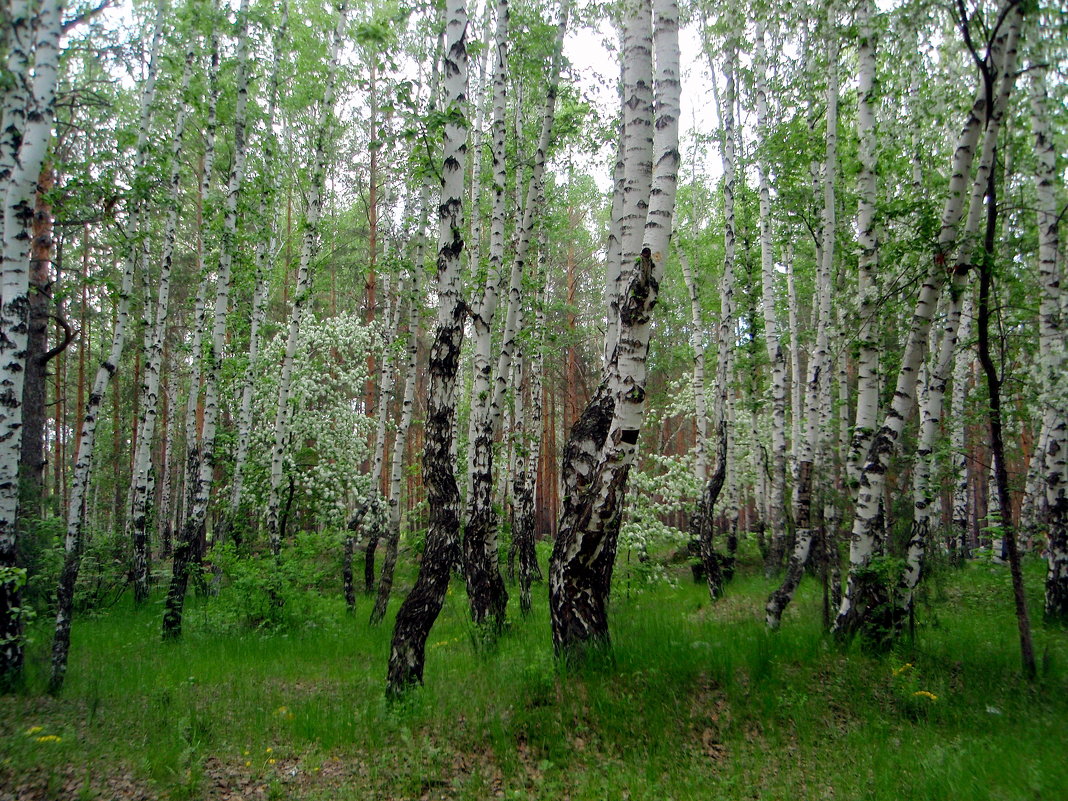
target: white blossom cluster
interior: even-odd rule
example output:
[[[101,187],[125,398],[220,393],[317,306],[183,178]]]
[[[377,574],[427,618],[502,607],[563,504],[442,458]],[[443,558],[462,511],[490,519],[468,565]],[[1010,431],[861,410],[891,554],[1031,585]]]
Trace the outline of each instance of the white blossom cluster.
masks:
[[[293,509],[311,515],[317,525],[335,528],[344,527],[352,501],[369,492],[368,481],[360,476],[361,467],[367,458],[375,421],[363,411],[364,386],[368,377],[367,361],[370,354],[380,355],[380,345],[368,326],[355,314],[349,313],[322,320],[309,316],[302,322],[292,370],[284,460],[284,475],[280,491],[284,506],[291,478],[295,487]],[[247,470],[249,498],[263,515],[268,505],[270,461],[275,437],[275,422],[281,369],[286,343],[286,331],[282,329],[265,348],[261,357],[262,373],[256,384],[253,402],[253,426]]]

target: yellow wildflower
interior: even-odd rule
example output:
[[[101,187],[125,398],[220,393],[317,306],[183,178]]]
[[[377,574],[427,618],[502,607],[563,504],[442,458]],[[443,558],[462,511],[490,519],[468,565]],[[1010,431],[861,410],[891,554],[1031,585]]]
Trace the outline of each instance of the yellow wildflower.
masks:
[[[273,758],[267,760],[268,762],[268,764],[272,765],[276,763],[276,760]]]
[[[250,751],[246,749],[246,750],[243,751],[243,755],[245,756],[249,756],[250,755]]]
[[[937,701],[938,696],[928,691],[922,690],[913,693],[913,696],[921,697],[925,697],[932,701]]]
[[[906,663],[893,671],[893,676],[897,677],[911,669],[913,667],[912,663]]]
[[[245,761],[245,767],[249,767],[251,766],[251,762],[249,761]]]
[[[27,736],[31,736],[37,734],[43,730],[43,726],[33,726],[25,732]]]
[[[282,717],[286,716],[289,711],[287,706],[280,706],[275,712],[276,715]]]
[[[53,742],[57,743],[61,742],[61,737],[54,735],[43,735],[35,738],[36,742],[44,743],[49,742]]]
[[[265,749],[265,753],[269,754],[273,752],[273,748],[272,747],[268,747]]]

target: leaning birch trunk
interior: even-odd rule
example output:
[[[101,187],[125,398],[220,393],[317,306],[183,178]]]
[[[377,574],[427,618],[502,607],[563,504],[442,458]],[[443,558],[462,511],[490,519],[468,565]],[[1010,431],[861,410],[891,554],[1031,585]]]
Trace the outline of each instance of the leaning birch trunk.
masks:
[[[118,366],[124,346],[137,256],[141,250],[134,245],[125,261],[118,301],[118,307],[110,352],[97,371],[82,421],[67,510],[64,561],[57,587],[57,606],[49,686],[50,692],[58,693],[64,684],[70,640],[74,591],[79,568],[84,524],[83,509],[92,471],[92,463],[98,419],[108,385]],[[139,117],[140,126],[135,161],[135,172],[143,173],[147,163],[152,107],[155,97],[157,64],[164,17],[164,6],[162,2],[158,5],[145,83],[141,91]],[[143,200],[134,198],[130,214],[135,241],[144,215]]]
[[[784,611],[791,601],[802,577],[811,552],[814,533],[812,521],[812,500],[816,469],[829,467],[828,450],[826,441],[831,409],[829,403],[832,361],[829,346],[833,262],[836,224],[834,183],[837,170],[838,59],[837,20],[835,3],[828,7],[828,77],[826,93],[826,124],[823,184],[824,205],[822,223],[822,239],[817,277],[818,316],[815,347],[809,365],[806,398],[806,434],[801,443],[798,459],[798,476],[795,491],[795,530],[794,545],[782,583],[770,596],[766,605],[766,625],[772,629],[778,629]]]
[[[430,178],[425,178],[420,187],[418,212],[420,221],[415,240],[416,244],[408,312],[407,356],[400,425],[395,438],[391,470],[389,508],[389,520],[385,555],[375,600],[370,617],[370,625],[377,625],[385,616],[392,587],[399,546],[401,513],[400,509],[401,473],[405,448],[413,411],[417,364],[419,315],[421,294],[421,276],[425,266],[427,240],[426,232],[430,210],[431,187]],[[432,62],[428,106],[432,111],[438,107],[439,68],[436,57]]]
[[[920,429],[913,467],[913,519],[906,554],[906,565],[899,602],[900,614],[893,622],[897,627],[911,610],[912,595],[919,582],[929,541],[935,496],[931,481],[935,443],[941,427],[945,392],[953,365],[965,303],[969,295],[965,284],[961,289],[944,296],[945,319],[938,346],[929,349],[936,354],[926,371],[926,382],[921,386],[920,407]],[[977,237],[983,214],[987,186],[978,182],[973,184],[967,217],[959,238],[963,245],[958,251],[952,275],[967,275],[975,257],[972,245]],[[1003,85],[1003,93],[1010,84]]]
[[[302,243],[296,284],[287,332],[286,347],[281,367],[273,428],[274,434],[271,455],[267,512],[267,532],[272,553],[277,559],[281,550],[279,515],[281,506],[281,487],[289,425],[291,378],[300,329],[311,288],[311,262],[317,242],[319,221],[321,216],[328,158],[327,148],[332,126],[340,49],[347,15],[341,7],[333,38],[327,70],[327,79],[316,125],[316,139],[312,157],[312,171],[306,212],[302,227]]]
[[[858,290],[859,310],[856,413],[849,454],[846,464],[848,480],[851,488],[857,484],[875,430],[878,412],[878,390],[879,348],[876,336],[876,318],[878,307],[878,297],[876,281],[877,247],[875,232],[876,177],[875,105],[876,51],[871,21],[872,0],[862,0],[858,8],[859,43],[858,48],[858,119],[859,139],[858,156],[860,169],[857,180],[858,206],[857,217],[858,245]]]
[[[52,656],[49,692],[56,693],[62,688],[66,671],[70,640],[74,591],[79,570],[84,522],[83,511],[87,489],[91,478],[96,431],[102,404],[109,384],[117,369],[124,347],[131,302],[135,258],[132,254],[126,261],[119,293],[118,309],[111,347],[107,358],[99,366],[88,399],[79,437],[78,458],[74,466],[67,512],[64,561],[57,587],[57,613],[52,648]]]
[[[232,264],[238,245],[237,238],[238,200],[244,175],[246,152],[245,130],[248,95],[248,47],[239,50],[236,81],[238,91],[234,118],[235,144],[225,200],[225,213],[221,237],[213,321],[204,377],[204,411],[199,448],[189,451],[186,494],[188,504],[172,562],[172,577],[166,600],[162,630],[165,640],[180,637],[185,594],[191,568],[199,562],[199,545],[204,540],[208,505],[215,465],[215,438],[220,406],[219,389],[231,279]],[[213,61],[217,58],[213,42]]]
[[[492,506],[493,427],[489,417],[492,388],[491,344],[494,320],[498,302],[505,247],[506,190],[507,174],[505,159],[505,125],[509,8],[507,0],[497,2],[497,24],[492,51],[494,55],[491,132],[493,173],[488,270],[480,302],[474,305],[472,317],[473,341],[473,369],[471,399],[471,420],[468,450],[468,494],[467,511],[462,543],[465,579],[472,621],[477,625],[486,624],[492,618],[493,630],[499,632],[504,624],[507,595],[499,569],[496,548],[496,526]],[[472,215],[477,217],[477,208],[472,208]]]
[[[992,42],[986,62],[994,72],[989,91],[984,81],[971,109],[953,157],[948,197],[943,212],[936,252],[920,290],[902,360],[893,399],[882,424],[874,437],[860,480],[850,548],[850,571],[846,589],[834,626],[836,633],[848,636],[866,626],[873,611],[883,604],[882,590],[867,570],[875,552],[879,503],[883,495],[889,461],[896,450],[906,421],[914,408],[917,377],[936,305],[948,274],[952,277],[951,293],[962,294],[968,271],[948,269],[954,246],[959,242],[958,227],[970,186],[985,187],[993,162],[993,152],[1012,81],[1003,77],[1014,73],[1020,22],[1020,7],[1014,3],[1005,15],[1005,23]],[[984,126],[985,130],[975,180],[970,179],[971,168]]]
[[[141,388],[140,417],[131,491],[131,513],[127,523],[127,536],[133,545],[133,577],[135,605],[141,605],[148,600],[150,580],[149,519],[151,452],[158,412],[160,375],[169,308],[170,276],[176,242],[180,197],[182,140],[190,106],[187,95],[197,48],[192,43],[186,53],[180,92],[182,99],[171,141],[171,171],[169,177],[167,207],[162,248],[155,320],[147,337]]]
[[[1039,236],[1039,272],[1043,293],[1040,308],[1040,352],[1043,398],[1051,423],[1045,444],[1045,467],[1044,484],[1049,540],[1044,609],[1047,620],[1068,621],[1068,406],[1065,380],[1068,340],[1065,333],[1064,302],[1065,293],[1058,263],[1060,245],[1058,204],[1055,191],[1056,160],[1049,119],[1044,65],[1031,71],[1031,90],[1032,126],[1035,144],[1036,164],[1037,223]]]
[[[34,64],[32,82],[28,72],[9,76],[22,85],[17,92],[23,100],[24,127],[17,153],[9,170],[10,180],[1,184],[3,216],[2,280],[0,286],[0,463],[0,689],[15,682],[21,674],[23,660],[20,591],[26,572],[16,564],[23,390],[29,322],[29,285],[31,222],[33,218],[37,182],[51,138],[61,30],[62,3],[57,0],[43,0],[35,19]],[[25,46],[20,33],[29,34],[26,8],[16,4],[11,10],[10,22],[16,25],[11,42],[12,48]],[[13,54],[27,63],[29,54]],[[21,113],[13,107],[3,112]]]
[[[720,285],[720,312],[717,328],[717,368],[713,418],[716,431],[718,459],[713,474],[703,485],[696,512],[696,532],[709,595],[713,601],[722,593],[723,577],[720,558],[713,547],[714,508],[724,484],[729,480],[728,473],[733,436],[729,426],[731,365],[733,361],[735,314],[734,300],[736,240],[735,205],[737,151],[735,131],[735,109],[737,50],[732,38],[728,43],[725,70],[725,102],[721,103],[713,81],[717,113],[723,124],[720,144],[723,172],[724,251],[723,272]]]
[[[619,312],[618,340],[605,381],[573,429],[565,453],[565,475],[569,484],[550,568],[550,607],[554,648],[559,655],[573,654],[591,646],[608,645],[607,604],[628,472],[634,458],[645,407],[645,388],[652,313],[655,306],[671,236],[679,160],[678,131],[680,84],[677,4],[672,0],[657,0],[653,11],[646,2],[636,2],[627,17],[625,92],[628,110],[643,105],[634,90],[651,75],[650,38],[656,54],[655,123],[652,115],[626,118],[626,175],[623,191],[645,190],[625,199],[622,230],[624,291]],[[577,456],[582,450],[598,452],[592,471],[580,479],[578,471],[590,462]],[[649,178],[651,160],[655,158],[655,173]],[[604,415],[608,417],[607,431],[600,427]],[[650,17],[656,18],[650,37]]]
[[[776,306],[775,274],[769,186],[767,170],[762,159],[758,157],[759,205],[759,229],[761,254],[762,306],[766,346],[771,367],[771,472],[767,505],[771,536],[765,563],[765,575],[770,576],[780,568],[786,541],[785,491],[786,479],[786,359],[780,335]],[[765,31],[762,21],[757,20],[754,61],[756,84],[757,130],[760,144],[766,143],[768,128]],[[764,148],[760,147],[757,152],[763,154]]]
[[[455,475],[453,449],[456,378],[467,312],[460,288],[460,259],[463,248],[463,206],[468,127],[465,114],[468,61],[466,46],[467,10],[463,0],[451,0],[446,10],[446,34],[443,58],[444,110],[449,118],[442,133],[444,138],[437,266],[438,322],[429,357],[429,385],[425,425],[424,480],[430,509],[425,550],[415,585],[399,609],[393,632],[387,677],[387,694],[394,697],[422,681],[426,640],[444,602],[451,572],[460,560],[459,522],[460,500]]]
[[[237,434],[230,502],[230,525],[240,512],[244,485],[244,470],[246,466],[252,425],[252,399],[255,382],[260,370],[259,357],[261,330],[266,318],[266,309],[269,296],[268,271],[276,237],[273,224],[266,221],[274,208],[278,184],[278,172],[275,157],[277,143],[274,131],[274,125],[279,87],[282,46],[288,31],[288,2],[283,0],[280,22],[275,34],[264,142],[262,183],[256,219],[265,224],[257,239],[255,254],[255,284],[251,312],[247,364],[243,378],[237,424]]]

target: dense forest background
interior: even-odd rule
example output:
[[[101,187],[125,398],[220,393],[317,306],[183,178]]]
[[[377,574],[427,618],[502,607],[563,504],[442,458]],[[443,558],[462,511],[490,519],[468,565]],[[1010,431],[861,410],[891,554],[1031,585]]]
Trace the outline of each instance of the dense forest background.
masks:
[[[487,2],[322,4],[300,0],[163,0],[131,3],[6,0],[4,11],[0,185],[4,186],[0,402],[0,675],[7,690],[61,693],[81,625],[126,619],[162,638],[308,630],[345,620],[378,648],[368,670],[398,704],[423,677],[433,625],[466,633],[480,659],[520,640],[576,668],[646,635],[609,610],[696,601],[731,618],[731,599],[750,598],[751,638],[780,630],[772,650],[862,647],[864,654],[896,654],[939,618],[930,600],[978,566],[1004,578],[989,595],[962,595],[969,614],[989,614],[1016,638],[1010,674],[1063,687],[1063,624],[1068,618],[1068,296],[1062,291],[1068,10],[1060,1],[600,3]],[[913,720],[928,715],[920,684],[898,689]],[[674,654],[688,667],[699,651]]]

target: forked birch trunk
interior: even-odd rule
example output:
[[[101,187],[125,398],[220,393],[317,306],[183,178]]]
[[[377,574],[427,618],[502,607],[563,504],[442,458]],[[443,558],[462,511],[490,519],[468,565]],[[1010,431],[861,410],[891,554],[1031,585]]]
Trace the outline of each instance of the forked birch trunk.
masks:
[[[967,270],[956,271],[952,268],[953,250],[960,241],[958,230],[970,186],[985,187],[993,164],[994,147],[1014,75],[1021,14],[1018,4],[1012,3],[1004,17],[1004,22],[992,41],[984,62],[992,77],[988,87],[984,81],[972,107],[953,156],[948,197],[942,215],[936,251],[919,293],[891,404],[871,446],[860,480],[850,548],[850,571],[846,589],[834,626],[836,633],[849,636],[871,622],[871,613],[885,605],[885,590],[867,568],[875,555],[879,507],[884,491],[889,460],[896,451],[906,421],[914,409],[917,378],[936,305],[947,277],[951,277],[953,295],[961,294],[967,279]],[[971,168],[985,127],[976,176],[971,180]]]
[[[492,509],[493,425],[490,416],[492,377],[491,346],[505,251],[506,194],[507,172],[505,159],[506,131],[505,126],[509,8],[507,0],[497,2],[497,23],[493,46],[491,138],[492,164],[492,190],[488,269],[481,298],[472,308],[473,350],[471,409],[468,450],[468,491],[466,520],[462,542],[465,578],[472,621],[478,626],[492,621],[493,629],[499,632],[504,623],[507,594],[499,569],[496,545],[496,523]],[[471,215],[477,216],[477,208],[471,208]]]
[[[628,110],[640,105],[639,83],[650,80],[651,68],[650,38],[656,53],[656,116],[627,117],[626,130],[623,228],[623,282],[627,287],[620,300],[618,338],[605,381],[573,429],[565,453],[566,498],[550,569],[550,607],[554,647],[559,655],[571,654],[594,645],[608,645],[607,604],[628,472],[634,458],[645,407],[645,388],[652,313],[656,303],[672,229],[679,156],[678,131],[680,79],[678,33],[678,5],[672,0],[657,0],[653,9],[645,2],[634,3],[627,18],[625,90]],[[649,177],[652,162],[656,171]]]

